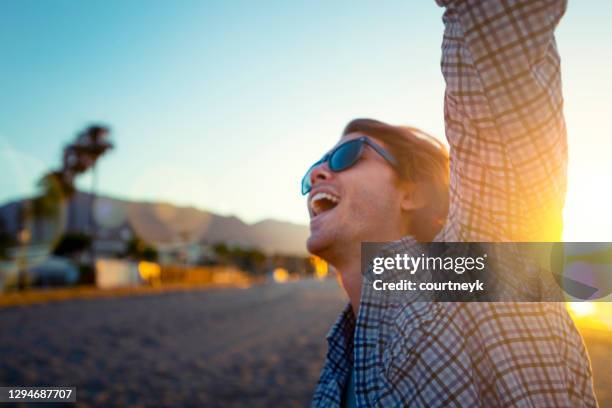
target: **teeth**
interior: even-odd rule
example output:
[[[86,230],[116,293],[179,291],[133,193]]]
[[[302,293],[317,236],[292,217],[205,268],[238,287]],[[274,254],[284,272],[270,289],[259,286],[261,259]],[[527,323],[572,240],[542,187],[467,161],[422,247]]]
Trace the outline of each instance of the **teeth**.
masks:
[[[317,207],[317,201],[324,199],[326,199],[332,202],[337,204],[339,201],[339,197],[337,197],[328,193],[322,192],[318,192],[312,197],[310,202],[313,209],[317,213],[319,212]]]
[[[311,202],[312,203],[322,199],[327,199],[335,203],[339,203],[339,198],[330,194],[323,192],[319,192],[312,197]]]

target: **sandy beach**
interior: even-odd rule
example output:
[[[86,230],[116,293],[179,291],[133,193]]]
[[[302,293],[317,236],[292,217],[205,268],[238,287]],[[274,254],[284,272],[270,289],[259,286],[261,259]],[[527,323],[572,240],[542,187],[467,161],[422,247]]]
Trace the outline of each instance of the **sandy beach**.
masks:
[[[305,406],[309,403],[326,350],[325,335],[344,303],[344,298],[335,281],[304,280],[285,284],[264,284],[245,289],[227,289],[184,291],[105,299],[75,300],[46,304],[0,309],[2,328],[0,336],[0,385],[77,386],[77,406],[224,406]],[[611,383],[607,370],[612,364],[611,341],[606,334],[584,331],[593,362],[596,386],[601,406],[612,406]]]

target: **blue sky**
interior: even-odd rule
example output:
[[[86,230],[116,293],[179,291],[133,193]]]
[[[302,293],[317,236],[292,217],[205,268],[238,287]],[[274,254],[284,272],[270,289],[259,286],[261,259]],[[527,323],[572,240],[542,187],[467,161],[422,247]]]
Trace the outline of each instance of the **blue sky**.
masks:
[[[102,193],[125,198],[159,200],[234,214],[250,222],[271,218],[307,223],[304,199],[299,194],[299,180],[308,165],[335,142],[345,122],[355,117],[373,117],[394,123],[411,124],[443,138],[442,94],[443,82],[439,67],[443,11],[430,1],[333,1],[282,2],[218,1],[55,1],[3,0],[0,4],[1,89],[0,108],[0,201],[31,193],[36,179],[46,168],[59,166],[62,146],[87,124],[100,121],[111,125],[117,149],[101,160],[99,186]],[[612,26],[607,22],[612,6],[605,2],[573,1],[557,33],[562,58],[570,148],[570,186],[566,215],[566,237],[573,239],[609,239],[612,222],[606,214],[610,197],[611,108]],[[78,185],[88,187],[89,179],[84,175]]]

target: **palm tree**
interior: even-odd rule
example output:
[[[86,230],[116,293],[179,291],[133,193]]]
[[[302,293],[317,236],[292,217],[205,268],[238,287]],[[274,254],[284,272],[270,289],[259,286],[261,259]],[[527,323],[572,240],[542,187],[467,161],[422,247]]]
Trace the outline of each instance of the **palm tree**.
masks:
[[[73,185],[73,181],[76,176],[86,172],[90,169],[92,170],[92,184],[90,194],[88,227],[92,243],[90,246],[90,256],[91,266],[94,267],[95,259],[95,241],[97,233],[97,226],[93,215],[97,184],[97,179],[96,164],[99,158],[114,147],[109,138],[110,130],[108,127],[101,125],[92,125],[80,132],[74,142],[65,147],[63,161],[63,178],[69,185]]]
[[[91,169],[93,173],[93,180],[90,194],[88,228],[92,243],[96,238],[96,226],[93,216],[96,188],[96,163],[101,156],[114,147],[109,138],[110,129],[106,126],[100,125],[91,125],[79,133],[74,142],[64,147],[62,168],[58,170],[52,170],[44,174],[39,181],[40,195],[25,201],[20,213],[21,223],[23,227],[19,234],[19,239],[24,249],[32,243],[32,239],[44,239],[44,230],[45,220],[56,215],[60,212],[60,203],[64,200],[69,200],[76,192],[74,181],[75,177]],[[27,257],[24,253],[19,272],[19,282],[26,282]],[[89,248],[92,268],[95,260],[95,251],[92,244]]]

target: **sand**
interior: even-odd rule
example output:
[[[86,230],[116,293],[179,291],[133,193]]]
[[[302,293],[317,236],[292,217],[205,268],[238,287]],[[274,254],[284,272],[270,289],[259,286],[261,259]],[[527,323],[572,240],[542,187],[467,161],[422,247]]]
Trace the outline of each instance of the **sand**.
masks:
[[[264,284],[245,289],[199,290],[102,299],[72,300],[47,304],[0,309],[0,385],[77,386],[77,406],[207,406],[231,407],[308,406],[326,351],[325,335],[346,301],[334,280],[322,281],[304,280],[283,284]],[[612,406],[611,383],[606,371],[612,364],[611,337],[594,333],[585,338],[592,352],[595,375],[601,406]]]

